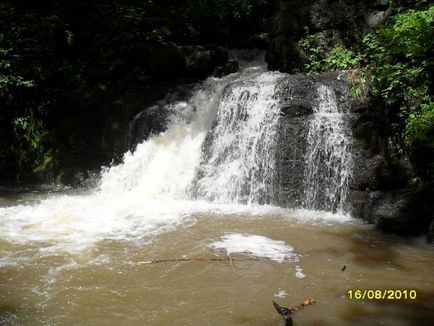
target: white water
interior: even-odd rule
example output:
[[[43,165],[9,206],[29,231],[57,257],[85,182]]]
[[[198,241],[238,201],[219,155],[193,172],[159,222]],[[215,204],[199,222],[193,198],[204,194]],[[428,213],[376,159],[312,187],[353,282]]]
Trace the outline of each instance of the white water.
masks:
[[[235,253],[245,253],[256,257],[267,258],[276,261],[280,263],[286,261],[296,262],[299,261],[299,255],[294,252],[294,248],[282,241],[274,240],[263,236],[246,234],[246,235],[236,233],[223,236],[220,241],[216,241],[209,246],[214,249],[224,249],[228,255]]]
[[[15,243],[37,243],[41,253],[62,250],[75,251],[85,249],[103,239],[135,241],[141,243],[149,241],[153,235],[172,229],[183,223],[193,222],[199,214],[218,215],[238,214],[261,215],[275,214],[299,218],[301,220],[321,219],[342,221],[349,220],[347,216],[321,212],[294,211],[270,206],[260,206],[256,204],[268,201],[274,164],[273,145],[279,113],[273,95],[275,82],[284,74],[266,72],[257,66],[221,79],[210,78],[197,88],[189,101],[167,104],[172,116],[166,132],[152,136],[146,141],[138,145],[134,152],[125,154],[123,163],[103,171],[100,186],[90,194],[75,196],[54,196],[35,205],[23,205],[0,208],[0,237]],[[202,177],[194,181],[202,156],[202,145],[217,116],[217,125],[212,143],[213,149],[207,160],[201,165]],[[190,196],[195,187],[197,199],[192,201]]]
[[[351,143],[350,128],[349,123],[346,119],[346,112],[341,112],[337,104],[335,91],[322,84],[318,87],[318,100],[317,104],[314,108],[314,116],[309,125],[308,143],[304,181],[304,207],[310,209],[322,209],[328,211],[343,213],[348,191],[348,184],[351,174],[352,168]]]
[[[226,89],[221,99],[215,126],[210,136],[211,140],[206,149],[206,158],[201,167],[200,176],[196,186],[196,195],[207,200],[228,203],[240,203],[255,204],[269,203],[271,198],[273,175],[275,163],[275,148],[277,125],[280,114],[278,99],[274,97],[274,89],[277,81],[282,78],[282,74],[269,72],[246,77],[241,82]]]

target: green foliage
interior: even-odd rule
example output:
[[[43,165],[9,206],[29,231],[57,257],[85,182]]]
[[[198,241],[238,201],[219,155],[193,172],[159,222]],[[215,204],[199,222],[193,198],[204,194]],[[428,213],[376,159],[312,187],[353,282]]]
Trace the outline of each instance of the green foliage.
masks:
[[[19,117],[14,119],[13,124],[14,133],[15,137],[15,141],[11,149],[14,154],[15,154],[17,163],[21,170],[26,171],[35,168],[46,160],[49,154],[46,150],[45,145],[47,139],[48,133],[41,121],[29,116],[25,117]]]
[[[378,31],[378,36],[380,40],[384,42],[384,47],[388,50],[391,55],[403,56],[408,59],[411,59],[415,57],[425,56],[432,47],[434,41],[433,37],[434,37],[433,25],[434,21],[434,5],[425,10],[408,10],[391,17],[390,21]]]
[[[349,93],[350,98],[353,100],[360,100],[367,96],[368,80],[365,70],[357,70],[357,69],[353,71],[355,72],[349,74],[348,76],[351,83],[351,87]]]
[[[408,120],[405,131],[407,145],[411,145],[424,143],[428,144],[434,152],[434,103],[432,102],[430,103],[421,105],[419,112],[413,113],[410,114]]]
[[[322,34],[309,34],[299,40],[298,46],[304,51],[307,58],[307,62],[303,70],[307,73],[328,71],[329,70],[344,70],[353,69],[359,67],[364,57],[361,53],[358,53],[346,47],[342,44],[337,44],[336,46],[329,48],[326,43]]]
[[[307,58],[307,62],[304,67],[304,70],[306,73],[319,72],[324,68],[324,61],[326,57],[326,52],[327,50],[324,44],[323,45],[321,34],[309,34],[304,37],[300,39],[298,45],[304,52]]]
[[[3,48],[0,42],[0,96],[3,96],[10,92],[14,89],[22,87],[27,88],[35,87],[36,85],[35,81],[31,79],[27,79],[17,73],[17,70],[14,64],[14,56],[11,49]],[[0,34],[0,41],[4,40],[3,34]]]
[[[363,58],[363,55],[359,53],[356,53],[342,45],[337,45],[339,46],[333,47],[325,60],[325,65],[327,69],[332,70],[344,70],[353,69],[359,66]]]
[[[430,103],[421,105],[420,110],[416,113],[410,114],[405,131],[405,138],[406,144],[419,175],[423,179],[434,181],[434,102]]]
[[[432,72],[433,62],[432,51],[434,51],[434,5],[425,10],[411,10],[403,11],[393,17],[375,33],[367,34],[362,40],[369,62],[368,66],[373,80],[372,94],[384,104],[385,108],[391,108],[394,113],[395,138],[398,145],[405,143],[406,138],[415,136],[414,131],[415,122],[414,117],[418,116],[418,111],[422,112],[422,104],[430,102],[432,95],[428,93],[432,82]],[[411,131],[406,131],[407,124],[411,125]],[[412,143],[407,141],[407,147]]]

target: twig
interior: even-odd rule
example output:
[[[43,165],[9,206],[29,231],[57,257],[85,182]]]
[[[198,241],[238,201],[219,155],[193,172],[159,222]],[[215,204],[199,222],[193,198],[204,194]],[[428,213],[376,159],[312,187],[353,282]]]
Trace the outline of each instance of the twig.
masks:
[[[285,322],[285,326],[292,326],[293,324],[292,315],[297,311],[302,309],[306,306],[315,303],[315,300],[311,299],[305,299],[304,302],[299,305],[294,306],[290,308],[288,308],[281,306],[274,301],[273,300],[273,304],[276,310],[283,318]]]
[[[266,258],[259,259],[261,258],[239,258],[235,259],[229,255],[227,257],[223,258],[188,258],[166,259],[156,259],[145,261],[141,261],[137,263],[140,264],[144,265],[161,263],[178,262],[220,262],[225,261],[225,262],[229,261],[232,267],[233,266],[234,268],[234,261],[251,261],[270,260]]]

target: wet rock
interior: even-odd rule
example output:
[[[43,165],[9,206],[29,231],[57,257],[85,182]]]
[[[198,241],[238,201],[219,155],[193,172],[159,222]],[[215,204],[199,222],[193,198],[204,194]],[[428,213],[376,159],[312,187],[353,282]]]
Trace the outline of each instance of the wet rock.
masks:
[[[351,4],[346,1],[341,1],[337,2],[333,1],[315,1],[311,8],[311,23],[315,28],[320,30],[337,29],[343,30],[348,29],[353,22],[357,14],[355,6]]]
[[[283,115],[288,116],[295,117],[308,115],[313,113],[313,109],[311,103],[301,102],[301,100],[298,104],[295,100],[295,102],[282,107],[281,110],[283,114]]]
[[[90,187],[94,186],[99,175],[99,169],[91,170],[83,169],[71,166],[72,167],[64,167],[60,170],[56,174],[52,176],[52,182],[59,184],[75,187]]]
[[[174,103],[186,100],[191,94],[192,89],[195,87],[195,83],[187,83],[168,90],[166,95],[161,99],[146,107],[143,110],[136,114],[129,124],[126,139],[127,150],[133,150],[137,144],[143,141],[153,134],[157,134],[165,130],[167,126],[167,119],[169,115],[178,114],[172,111],[173,107],[167,107],[166,103]]]
[[[162,106],[154,105],[137,114],[130,123],[128,134],[128,145],[131,149],[138,143],[147,138],[152,134],[156,134],[164,130],[166,126],[166,120],[168,113]]]
[[[216,67],[213,73],[213,74],[215,77],[219,77],[219,78],[229,74],[232,73],[238,72],[239,68],[239,64],[238,61],[234,60],[228,60],[228,62],[222,66]]]
[[[216,67],[225,64],[227,60],[227,52],[221,48],[216,46],[181,46],[180,49],[184,57],[186,69],[188,74],[192,76],[200,78],[210,76],[213,72]]]
[[[390,161],[383,156],[378,154],[374,154],[368,150],[364,150],[359,140],[354,140],[353,161],[353,177],[350,183],[350,189],[357,190],[375,191],[380,190],[394,190],[406,187],[409,179],[413,176],[413,171],[408,159],[404,158],[400,160]]]
[[[273,194],[274,204],[285,207],[302,207],[304,198],[304,182],[305,176],[307,140],[309,129],[309,124],[313,116],[313,108],[317,105],[318,97],[318,85],[324,84],[332,88],[335,92],[337,101],[339,107],[345,107],[347,100],[346,94],[348,86],[345,81],[337,79],[337,75],[333,74],[325,74],[315,76],[293,75],[283,78],[276,86],[275,91],[275,95],[279,100],[279,105],[281,109],[281,116],[278,123],[277,145],[274,189],[275,193]]]
[[[433,209],[433,205],[429,203],[429,197],[431,192],[428,188],[422,187],[417,189],[403,189],[392,191],[352,191],[350,198],[353,209],[353,215],[366,221],[375,224],[377,228],[388,233],[393,233],[401,235],[417,235],[425,232],[428,228],[432,219]]]
[[[350,189],[357,190],[379,190],[378,183],[378,179],[375,171],[377,166],[379,165],[383,157],[379,155],[373,155],[363,150],[356,144],[354,144],[353,157],[353,176],[351,180],[349,185]]]
[[[292,73],[296,73],[302,71],[304,65],[307,61],[306,57],[304,53],[299,47],[297,43],[291,40],[291,38],[282,35],[278,36],[272,40],[270,46],[270,50],[266,54],[266,61],[268,65],[268,70],[278,70],[284,72]]]
[[[385,7],[389,6],[390,2],[390,0],[373,0],[375,1],[371,1],[370,7]]]
[[[254,49],[267,50],[269,46],[270,41],[270,37],[268,33],[260,33],[262,34],[258,34],[250,36],[246,39],[238,40],[233,41],[229,43],[228,47],[232,49]]]

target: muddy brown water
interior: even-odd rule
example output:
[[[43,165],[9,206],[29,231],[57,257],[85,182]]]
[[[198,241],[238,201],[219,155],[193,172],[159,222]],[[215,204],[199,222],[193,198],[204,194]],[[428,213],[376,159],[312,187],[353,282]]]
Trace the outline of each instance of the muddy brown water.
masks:
[[[432,325],[434,320],[434,249],[421,239],[409,239],[381,234],[368,225],[355,222],[327,222],[301,221],[295,217],[269,214],[258,216],[246,213],[223,216],[209,213],[192,215],[188,222],[160,234],[151,235],[142,241],[105,239],[80,251],[73,252],[45,250],[47,244],[38,242],[20,244],[0,238],[0,324],[9,325],[282,325],[282,320],[273,308],[272,299],[285,306],[300,304],[306,298],[314,299],[316,303],[297,312],[294,317],[295,325]],[[224,235],[233,233],[252,234],[283,241],[301,255],[298,262],[278,262],[266,259],[255,260],[247,254],[232,254],[233,265],[226,261],[206,261],[213,257],[226,257],[225,251],[211,249],[209,245]],[[415,290],[418,297],[414,300],[362,300],[350,299],[348,293],[350,289]],[[145,263],[153,259],[181,259],[200,258],[204,261]],[[12,205],[32,196],[3,198],[2,205]],[[297,265],[307,277],[296,278]],[[42,192],[32,197],[40,199],[45,196]],[[287,296],[276,297],[279,291]]]

